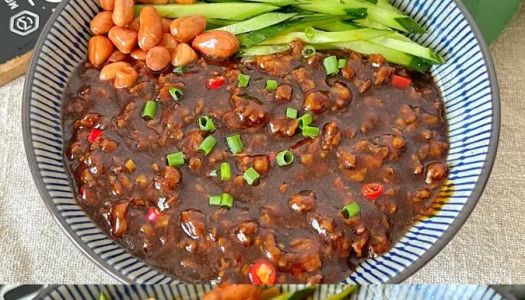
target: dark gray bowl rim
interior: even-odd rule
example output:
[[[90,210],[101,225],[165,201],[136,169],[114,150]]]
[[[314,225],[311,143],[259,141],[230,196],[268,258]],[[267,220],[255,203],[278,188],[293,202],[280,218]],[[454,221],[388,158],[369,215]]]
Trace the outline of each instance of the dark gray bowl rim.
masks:
[[[412,264],[387,282],[393,284],[402,282],[428,263],[434,257],[448,244],[461,228],[472,212],[479,200],[488,182],[495,160],[499,143],[501,120],[501,109],[499,87],[494,64],[485,40],[472,16],[460,0],[453,0],[467,20],[474,33],[483,55],[489,77],[493,99],[492,103],[493,117],[490,142],[486,159],[479,176],[479,180],[457,218],[450,224],[448,228],[436,242]],[[24,86],[22,110],[22,126],[25,151],[34,182],[47,208],[61,228],[71,240],[81,251],[86,256],[109,275],[123,283],[132,283],[134,282],[117,270],[94,252],[71,230],[70,226],[60,215],[45,187],[43,180],[39,173],[31,137],[30,115],[31,85],[34,79],[35,68],[45,40],[54,23],[69,1],[64,1],[59,4],[41,32],[34,49]]]

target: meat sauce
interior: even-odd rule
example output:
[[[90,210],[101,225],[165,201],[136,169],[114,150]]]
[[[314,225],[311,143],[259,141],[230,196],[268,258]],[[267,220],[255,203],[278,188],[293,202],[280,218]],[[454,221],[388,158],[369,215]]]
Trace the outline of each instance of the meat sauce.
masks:
[[[278,272],[277,283],[335,283],[347,277],[361,260],[386,253],[420,215],[426,215],[447,175],[446,157],[448,150],[446,121],[443,116],[443,103],[437,89],[428,75],[413,74],[401,68],[388,65],[378,54],[365,58],[353,52],[331,52],[347,61],[338,74],[328,77],[322,64],[326,54],[318,53],[308,59],[301,56],[302,45],[296,44],[289,53],[258,57],[246,62],[235,60],[216,62],[201,58],[182,73],[172,72],[171,68],[159,73],[150,72],[141,61],[129,61],[138,72],[138,82],[130,89],[115,89],[111,83],[99,80],[100,69],[85,65],[80,67],[69,83],[63,109],[67,163],[78,190],[77,200],[92,219],[125,248],[151,265],[185,282],[249,282],[248,272],[251,264],[260,259],[270,260]],[[320,128],[319,137],[303,137],[297,120],[285,117],[287,107],[296,108],[300,116],[309,111],[313,117],[312,125]],[[208,198],[224,192],[231,194],[235,200],[231,209],[210,206]],[[229,150],[224,138],[233,134],[240,134],[245,151],[234,155]],[[364,197],[361,189],[367,183],[381,183],[382,193],[375,201]],[[278,167],[274,156],[282,150],[290,150],[295,155],[295,162],[285,167]],[[412,85],[406,89],[395,89],[390,83],[393,73],[412,77]],[[205,137],[211,134],[219,141],[207,157],[196,149]],[[149,99],[159,102],[156,117],[149,121],[141,118],[144,105]],[[224,182],[212,175],[223,161],[232,166],[232,179]],[[196,120],[203,115],[211,117],[217,128],[214,133],[200,131]],[[185,166],[167,167],[166,155],[180,151],[186,156]],[[353,202],[359,205],[361,213],[349,219],[341,211],[342,206]],[[242,176],[252,166],[261,176],[257,184],[249,186]],[[236,87],[239,73],[251,76],[248,88]],[[170,87],[178,87],[184,94],[180,101],[174,101],[169,92]],[[206,81],[219,78],[225,84],[217,88],[207,88]],[[278,81],[276,90],[265,89],[267,79]]]

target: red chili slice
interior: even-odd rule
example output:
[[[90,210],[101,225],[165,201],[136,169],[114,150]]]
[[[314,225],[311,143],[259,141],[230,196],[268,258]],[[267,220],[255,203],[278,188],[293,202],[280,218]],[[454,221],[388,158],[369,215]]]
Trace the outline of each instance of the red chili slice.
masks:
[[[249,277],[252,283],[256,285],[265,285],[269,284],[270,285],[275,284],[277,275],[275,268],[269,261],[264,259],[260,259],[251,265],[249,271]]]
[[[217,89],[221,88],[224,84],[225,82],[225,78],[223,77],[217,77],[215,78],[211,78],[206,81],[206,85],[208,89]]]
[[[100,138],[103,132],[102,130],[94,128],[95,129],[92,129],[87,139],[90,143],[93,143],[97,142]]]
[[[392,77],[392,79],[391,83],[393,87],[400,89],[405,89],[409,87],[413,81],[409,78],[394,74]]]
[[[362,192],[363,196],[370,200],[374,200],[378,198],[382,195],[383,191],[383,185],[380,183],[369,183],[362,186]]]
[[[156,222],[159,217],[160,212],[159,212],[157,208],[153,207],[150,207],[147,212],[146,217],[148,221],[152,222]]]

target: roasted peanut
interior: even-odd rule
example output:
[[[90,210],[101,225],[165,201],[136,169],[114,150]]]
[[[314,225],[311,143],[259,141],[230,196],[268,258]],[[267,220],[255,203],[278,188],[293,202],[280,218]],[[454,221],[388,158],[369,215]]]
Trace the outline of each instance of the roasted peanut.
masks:
[[[136,32],[138,32],[140,28],[140,22],[139,17],[135,17],[126,27],[126,28],[132,30]]]
[[[162,26],[162,18],[154,7],[147,6],[142,9],[140,15],[140,29],[138,33],[138,43],[139,47],[145,51],[147,51],[157,45],[161,40],[163,35]]]
[[[178,42],[189,42],[204,31],[206,27],[207,22],[205,17],[201,16],[186,16],[175,19],[171,22],[170,27],[171,34],[173,35]]]
[[[163,33],[168,33],[172,32],[170,30],[170,25],[172,21],[171,19],[167,18],[162,18],[162,25]]]
[[[108,33],[110,29],[114,26],[114,24],[112,20],[112,12],[108,11],[103,11],[95,16],[90,23],[90,28],[91,32],[95,35],[103,35]]]
[[[109,57],[112,54],[114,47],[111,41],[107,38],[103,36],[94,36],[89,40],[88,45],[88,59],[90,63],[96,66],[103,64]]]
[[[132,86],[136,82],[138,75],[136,71],[129,63],[123,62],[116,62],[107,65],[103,67],[99,75],[99,79],[105,81],[110,80],[114,80],[114,88],[124,88]]]
[[[134,1],[132,0],[116,0],[113,2],[115,2],[112,16],[114,24],[118,26],[123,27],[125,26],[133,20],[134,16]]]
[[[178,4],[193,4],[197,2],[197,0],[175,0],[175,3]]]
[[[197,53],[194,51],[192,47],[185,43],[182,43],[177,46],[175,50],[172,54],[171,64],[174,66],[183,66],[191,63],[195,61],[198,57]]]
[[[194,39],[192,44],[193,48],[197,50],[203,54],[211,58],[216,59],[223,60],[228,58],[235,54],[238,50],[240,46],[239,40],[232,33],[225,31],[219,30],[215,30],[200,34]]]
[[[115,2],[115,0],[100,0],[100,5],[104,10],[109,11],[113,11]]]
[[[165,33],[164,32],[163,37],[159,45],[160,46],[166,47],[170,52],[171,53],[175,50],[178,44],[178,43],[173,36],[169,33]]]
[[[108,37],[113,43],[121,52],[125,54],[129,54],[136,46],[137,40],[137,33],[131,30],[122,28],[115,25],[109,32]]]
[[[171,58],[170,51],[165,47],[160,46],[156,46],[148,50],[146,58],[146,64],[148,68],[154,71],[161,71],[169,65]]]
[[[108,62],[116,62],[121,61],[126,59],[126,54],[125,54],[118,50],[115,50],[108,59]]]
[[[146,58],[147,53],[143,50],[139,48],[133,50],[130,54],[131,57],[136,60],[144,61]]]

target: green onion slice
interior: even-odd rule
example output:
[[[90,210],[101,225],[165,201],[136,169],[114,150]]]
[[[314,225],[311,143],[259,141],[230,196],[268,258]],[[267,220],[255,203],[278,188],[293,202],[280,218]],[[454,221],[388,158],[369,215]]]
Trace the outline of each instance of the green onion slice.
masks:
[[[310,113],[306,113],[298,119],[299,123],[299,126],[301,129],[308,126],[313,122],[313,118],[311,114]]]
[[[231,167],[229,163],[225,162],[222,162],[220,166],[220,178],[222,181],[226,181],[231,179]]]
[[[260,177],[260,174],[252,167],[250,167],[250,168],[246,170],[243,176],[243,177],[249,185],[251,185],[255,184]]]
[[[314,138],[318,136],[319,136],[320,130],[318,127],[312,127],[306,126],[302,128],[302,133],[304,137],[307,137]]]
[[[214,132],[216,129],[212,118],[208,116],[201,116],[198,120],[198,124],[201,131],[203,131]]]
[[[325,71],[327,75],[333,75],[338,73],[339,71],[338,65],[338,61],[336,56],[329,56],[324,59],[323,64],[325,68]]]
[[[275,80],[268,80],[266,81],[266,85],[265,89],[270,91],[275,90],[276,90],[278,86],[278,82]]]
[[[172,96],[173,100],[178,101],[180,101],[181,100],[183,96],[183,91],[176,87],[171,87],[169,90],[170,95]]]
[[[230,150],[233,154],[237,154],[242,152],[244,148],[241,138],[239,134],[236,135],[230,136],[229,135],[226,139],[228,146]]]
[[[217,143],[217,139],[214,137],[210,135],[211,136],[206,137],[201,143],[198,148],[203,154],[207,156],[213,149]]]
[[[222,199],[221,195],[213,195],[209,197],[209,205],[214,206],[219,206],[221,205],[221,201]]]
[[[287,150],[281,152],[279,152],[276,157],[277,164],[282,167],[285,166],[287,166],[293,163],[294,159],[294,156],[292,152]]]
[[[354,202],[353,202],[344,206],[341,210],[343,214],[346,218],[351,218],[356,216],[359,215],[360,211],[360,207],[358,203]]]
[[[304,31],[305,33],[305,37],[308,39],[313,39],[315,36],[315,29],[313,27],[309,26],[310,27],[306,27]]]
[[[286,117],[293,119],[297,119],[298,115],[298,113],[297,109],[289,107],[287,107],[286,112]]]
[[[184,74],[185,69],[184,66],[178,66],[173,69],[173,73],[180,74]]]
[[[166,156],[166,160],[168,165],[172,167],[180,167],[184,165],[185,163],[185,157],[183,152],[176,152],[178,153],[173,153]]]
[[[345,67],[347,63],[347,60],[345,59],[339,59],[338,62],[338,68],[340,69]]]
[[[302,51],[302,55],[304,58],[308,58],[313,56],[314,54],[315,56],[316,51],[315,47],[310,45],[306,45],[303,49]]]
[[[221,196],[221,201],[220,205],[222,208],[226,208],[229,209],[233,207],[233,203],[234,201],[233,196],[227,193],[222,193]]]
[[[237,86],[240,87],[247,87],[249,84],[250,80],[250,76],[245,74],[242,74],[242,73],[238,75],[238,82]]]
[[[155,118],[157,110],[157,102],[155,101],[150,100],[145,103],[145,104],[142,116],[145,119],[151,120]]]

